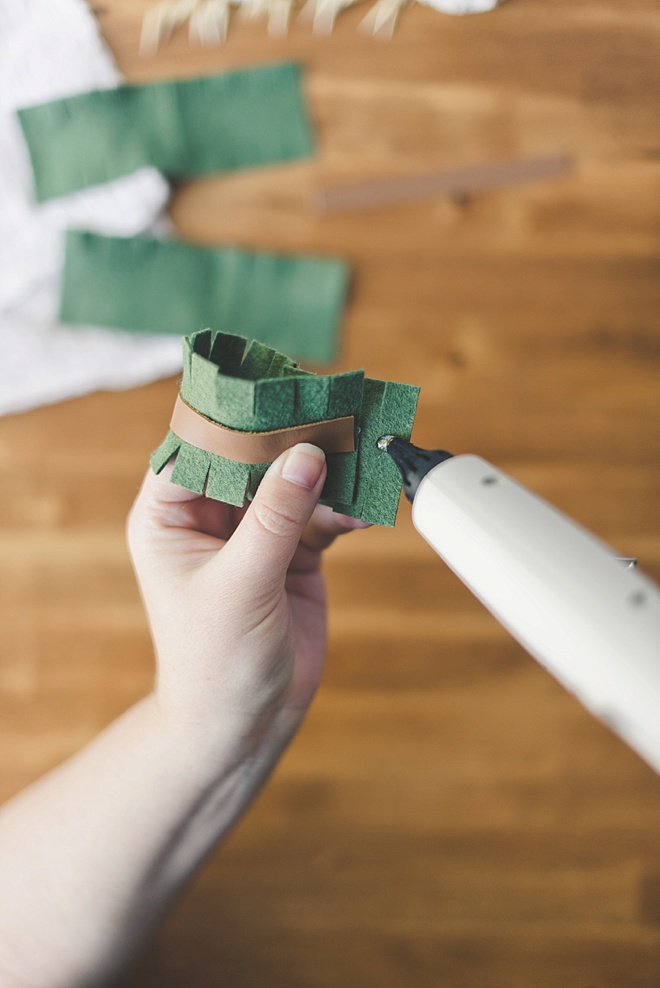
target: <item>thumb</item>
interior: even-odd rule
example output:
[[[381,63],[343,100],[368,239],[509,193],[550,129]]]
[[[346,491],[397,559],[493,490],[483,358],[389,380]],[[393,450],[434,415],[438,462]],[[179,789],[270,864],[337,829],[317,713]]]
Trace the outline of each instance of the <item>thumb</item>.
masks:
[[[288,567],[296,550],[304,530],[317,504],[326,476],[325,453],[314,445],[302,443],[287,450],[273,463],[265,475],[247,512],[223,551],[226,563],[229,554],[235,576],[239,574],[250,587],[253,601],[262,600],[280,592],[284,584]]]

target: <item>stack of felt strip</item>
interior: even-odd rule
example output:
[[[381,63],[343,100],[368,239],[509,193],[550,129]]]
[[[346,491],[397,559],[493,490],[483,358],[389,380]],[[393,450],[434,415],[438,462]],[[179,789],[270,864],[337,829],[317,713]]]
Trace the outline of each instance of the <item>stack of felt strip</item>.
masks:
[[[320,376],[301,369],[292,359],[255,341],[248,347],[246,338],[205,329],[184,339],[184,365],[181,395],[186,404],[212,422],[248,434],[260,433],[352,416],[355,423],[355,450],[327,454],[328,474],[321,501],[344,514],[389,527],[395,523],[402,477],[392,459],[377,451],[377,439],[385,433],[410,438],[419,391],[418,387],[365,377],[363,370]],[[252,498],[269,464],[246,463],[216,455],[183,440],[172,428],[150,460],[156,474],[176,455],[171,482],[237,506]]]
[[[33,166],[36,198],[42,201],[125,175],[149,163],[168,176],[183,178],[306,158],[313,153],[312,132],[302,92],[300,66],[292,63],[281,63],[208,77],[94,91],[19,110],[19,117]],[[338,260],[320,257],[284,257],[229,248],[208,249],[170,240],[114,238],[72,231],[67,238],[60,313],[61,322],[175,334],[210,324],[237,331],[293,353],[297,358],[321,363],[333,360],[348,281],[348,267]]]

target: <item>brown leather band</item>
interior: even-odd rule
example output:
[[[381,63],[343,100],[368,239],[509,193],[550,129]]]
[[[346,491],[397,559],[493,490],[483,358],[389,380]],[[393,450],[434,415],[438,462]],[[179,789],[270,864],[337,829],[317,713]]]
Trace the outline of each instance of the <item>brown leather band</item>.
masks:
[[[271,462],[287,449],[300,442],[313,443],[328,453],[353,451],[355,447],[354,420],[351,416],[266,432],[244,432],[228,428],[211,420],[188,405],[179,395],[175,404],[170,427],[179,438],[193,446],[234,461],[249,464],[259,464]]]

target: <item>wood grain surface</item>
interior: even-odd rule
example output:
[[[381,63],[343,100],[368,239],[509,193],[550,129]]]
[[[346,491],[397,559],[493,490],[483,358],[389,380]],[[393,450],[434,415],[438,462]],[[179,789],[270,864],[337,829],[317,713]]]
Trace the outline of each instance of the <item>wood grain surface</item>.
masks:
[[[365,7],[347,12],[327,39],[296,23],[286,39],[269,39],[262,24],[235,23],[223,48],[200,49],[181,30],[153,60],[137,57],[142,0],[99,0],[96,16],[120,67],[132,81],[184,76],[285,58],[302,59],[319,143],[315,160],[183,184],[173,197],[172,214],[180,235],[200,243],[337,254],[351,260],[355,273],[337,370],[364,367],[368,374],[422,385],[417,443],[481,454],[549,499],[660,579],[660,273],[660,9],[657,0],[510,0],[492,14],[455,19],[418,6],[405,10],[393,40],[385,44],[355,32]],[[120,983],[131,988],[644,988],[660,984],[660,779],[590,715],[508,637],[414,533],[405,503],[396,528],[358,533],[330,551],[326,566],[331,602],[331,633],[326,680],[307,721],[264,794],[180,902],[141,964]],[[149,458],[167,426],[178,383],[171,380],[125,393],[96,395],[0,420],[0,797],[8,796],[71,752],[149,688],[152,676],[151,645],[124,543],[124,519]],[[565,176],[456,201],[442,198],[355,214],[320,216],[312,205],[320,186],[558,152],[570,155],[573,167]]]

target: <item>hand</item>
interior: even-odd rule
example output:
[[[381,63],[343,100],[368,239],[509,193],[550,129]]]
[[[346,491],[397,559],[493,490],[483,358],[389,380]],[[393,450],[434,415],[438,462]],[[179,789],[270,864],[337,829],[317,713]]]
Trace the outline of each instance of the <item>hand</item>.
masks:
[[[129,519],[129,541],[154,637],[158,667],[156,688],[69,759],[0,809],[0,980],[3,986],[36,985],[53,988],[103,983],[135,952],[188,878],[239,818],[259,790],[303,716],[319,682],[325,648],[325,596],[320,570],[320,553],[340,532],[365,525],[316,506],[326,475],[325,458],[317,448],[303,444],[284,453],[270,468],[249,508],[237,510],[171,484],[166,476],[147,475]]]
[[[368,525],[316,505],[326,477],[325,455],[313,445],[301,444],[285,452],[268,470],[250,507],[238,509],[171,484],[169,467],[159,476],[148,473],[128,521],[129,544],[153,634],[158,664],[156,695],[166,722],[207,746],[222,745],[237,732],[252,745],[276,718],[283,743],[299,725],[321,677],[326,644],[326,612],[324,584],[320,570],[321,553],[340,533]]]

